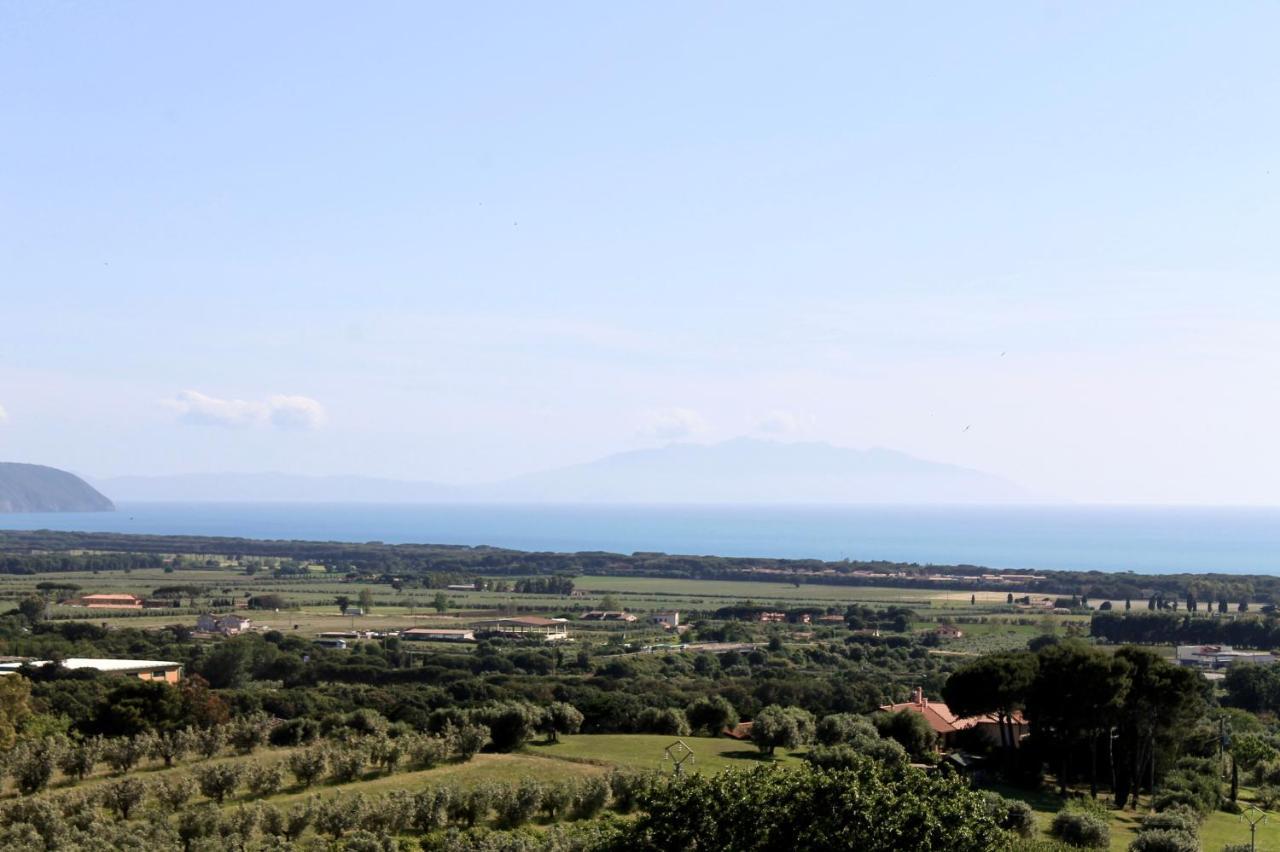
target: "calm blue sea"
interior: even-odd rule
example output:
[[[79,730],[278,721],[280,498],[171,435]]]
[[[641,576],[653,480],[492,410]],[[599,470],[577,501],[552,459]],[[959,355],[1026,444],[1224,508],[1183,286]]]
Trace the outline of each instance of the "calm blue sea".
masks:
[[[1280,571],[1280,509],[1081,507],[792,507],[286,504],[149,504],[122,504],[116,513],[0,515],[0,529],[48,529],[401,543],[484,544],[529,550],[565,551],[598,550],[625,553],[645,551],[703,555],[877,559],[931,563],[962,563],[1017,569],[1131,570],[1145,572],[1199,571],[1273,573]]]

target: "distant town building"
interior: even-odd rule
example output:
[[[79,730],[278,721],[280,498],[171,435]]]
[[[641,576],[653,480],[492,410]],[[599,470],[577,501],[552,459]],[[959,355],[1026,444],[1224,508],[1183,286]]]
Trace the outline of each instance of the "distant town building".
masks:
[[[314,640],[314,644],[323,647],[334,649],[344,649],[348,648],[348,643],[346,639],[334,637],[328,637],[320,636]]]
[[[226,615],[218,615],[207,613],[200,615],[196,624],[196,631],[220,634],[226,636],[237,635],[251,629],[251,621],[247,618],[232,614]]]
[[[554,619],[535,616],[518,616],[479,622],[475,624],[476,631],[491,633],[517,638],[543,639],[545,641],[559,641],[569,639],[568,628],[565,619]]]
[[[174,684],[180,682],[183,668],[181,663],[169,661],[137,660],[100,658],[68,658],[58,663],[64,668],[71,670],[89,669],[105,673],[129,675],[148,681],[159,681]],[[0,674],[14,673],[24,665],[39,667],[54,665],[55,661],[45,660],[26,660],[0,663]]]
[[[950,625],[940,625],[931,632],[938,637],[945,639],[958,639],[964,636],[963,630]]]
[[[1248,663],[1262,665],[1269,665],[1276,662],[1277,657],[1266,651],[1249,651],[1239,650],[1227,645],[1186,645],[1177,647],[1177,661],[1179,665],[1199,668],[1209,670],[1223,669],[1239,663]]]
[[[67,605],[91,608],[129,609],[143,609],[143,598],[130,594],[89,594],[70,600]]]
[[[954,748],[957,736],[963,731],[974,729],[994,745],[1001,745],[1000,722],[993,713],[972,717],[957,717],[944,702],[933,702],[924,697],[922,689],[915,688],[911,701],[879,707],[881,711],[895,713],[904,710],[922,715],[931,727],[939,736],[941,749]],[[1030,725],[1020,712],[1014,712],[1012,719],[1013,740],[1016,747],[1023,737],[1030,732]]]
[[[678,611],[659,611],[651,614],[650,621],[660,626],[664,629],[677,629],[680,625],[680,615]]]
[[[776,612],[766,611],[758,614],[757,621],[764,623],[780,623],[786,621],[786,614],[782,612]]]
[[[401,631],[400,636],[404,640],[415,641],[476,642],[475,631],[471,629],[451,628],[414,627]]]
[[[629,623],[634,622],[638,619],[635,615],[624,611],[590,611],[585,613],[581,616],[581,620],[598,621],[626,622]]]

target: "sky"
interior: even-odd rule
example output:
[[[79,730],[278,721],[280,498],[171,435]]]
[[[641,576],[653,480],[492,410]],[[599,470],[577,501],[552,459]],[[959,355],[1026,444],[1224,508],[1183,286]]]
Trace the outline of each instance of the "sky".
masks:
[[[675,441],[711,442],[742,435],[894,449],[1007,477],[1048,498],[1084,502],[1280,505],[1280,66],[1274,53],[1280,6],[1267,3],[644,3],[345,3],[309,2],[185,4],[60,2],[0,4],[0,459],[51,464],[91,476],[268,470],[473,483]]]

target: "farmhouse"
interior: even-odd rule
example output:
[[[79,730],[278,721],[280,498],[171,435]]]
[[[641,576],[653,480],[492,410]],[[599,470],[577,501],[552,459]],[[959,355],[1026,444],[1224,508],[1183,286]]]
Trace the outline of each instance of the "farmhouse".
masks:
[[[633,614],[622,611],[590,611],[585,613],[581,617],[582,620],[624,622],[630,623],[636,621],[637,617]]]
[[[237,635],[251,629],[251,620],[233,614],[220,616],[209,613],[205,613],[198,618],[195,630],[206,633],[216,633],[226,636]]]
[[[1177,647],[1177,665],[1212,670],[1227,668],[1239,663],[1249,663],[1263,665],[1276,663],[1277,657],[1266,651],[1247,651],[1239,650],[1227,645],[1190,645]]]
[[[786,614],[782,612],[770,611],[767,611],[758,613],[757,620],[763,623],[780,623],[786,621]]]
[[[936,636],[943,639],[958,639],[964,636],[963,631],[951,625],[940,625],[931,632]]]
[[[530,638],[551,641],[567,640],[569,635],[567,624],[564,619],[552,619],[536,616],[518,616],[479,622],[474,626],[478,632],[494,633],[517,638]]]
[[[942,749],[949,749],[956,746],[956,738],[961,732],[973,729],[995,745],[1001,745],[1000,723],[994,714],[971,717],[957,717],[944,702],[933,702],[924,697],[922,688],[915,688],[911,701],[879,707],[882,712],[896,713],[904,710],[922,715],[941,740]],[[1015,746],[1020,742],[1022,737],[1029,733],[1031,727],[1020,712],[1015,712],[1012,721],[1012,728]]]
[[[676,629],[680,626],[679,611],[659,611],[651,614],[650,619],[651,622],[659,625],[664,629]]]
[[[67,605],[91,608],[129,609],[143,609],[143,599],[131,594],[89,594],[69,601]]]
[[[419,641],[476,642],[474,629],[414,627],[401,631],[400,636],[403,640]]]
[[[161,681],[172,684],[180,682],[183,667],[179,662],[167,661],[85,658],[68,658],[58,663],[49,660],[15,661],[0,663],[0,673],[9,673],[17,671],[24,665],[39,667],[57,664],[69,670],[90,669],[105,673],[129,675],[148,681]]]

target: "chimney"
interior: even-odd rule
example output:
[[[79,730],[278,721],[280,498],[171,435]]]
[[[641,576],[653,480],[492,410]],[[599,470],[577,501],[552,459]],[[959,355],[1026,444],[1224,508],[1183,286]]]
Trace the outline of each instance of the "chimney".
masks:
[[[927,706],[927,701],[923,695],[923,691],[921,687],[916,687],[913,692],[913,700],[916,705],[922,707]]]

